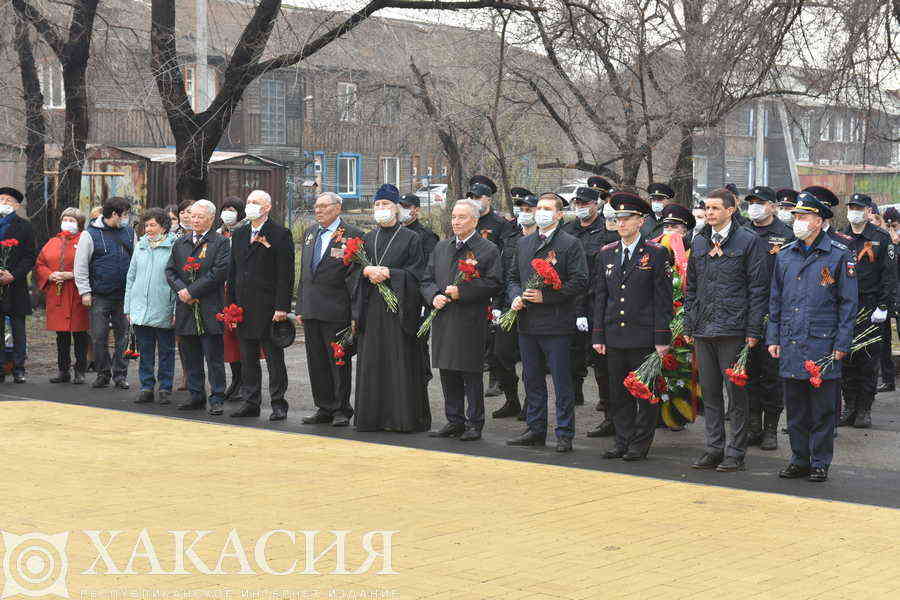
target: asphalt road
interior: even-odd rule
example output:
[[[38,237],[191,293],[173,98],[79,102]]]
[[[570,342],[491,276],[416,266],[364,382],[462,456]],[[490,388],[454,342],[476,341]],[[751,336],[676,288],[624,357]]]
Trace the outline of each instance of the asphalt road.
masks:
[[[779,432],[779,450],[767,453],[753,447],[748,454],[746,472],[722,473],[692,470],[689,464],[703,449],[703,417],[680,433],[659,429],[648,461],[634,463],[602,459],[602,453],[610,444],[609,439],[588,439],[584,434],[596,424],[599,416],[593,408],[597,390],[590,381],[586,384],[587,405],[576,408],[576,427],[575,452],[557,455],[553,447],[552,432],[546,448],[510,448],[503,442],[523,430],[524,424],[513,419],[492,420],[489,413],[502,403],[502,398],[487,398],[487,419],[482,440],[474,442],[430,438],[425,434],[359,433],[351,428],[335,428],[328,425],[304,426],[299,419],[314,410],[308,383],[303,344],[299,342],[287,351],[288,372],[291,378],[288,393],[290,411],[286,422],[269,423],[267,406],[258,419],[231,419],[227,415],[211,417],[205,411],[179,412],[173,406],[133,404],[137,394],[136,365],[132,364],[130,371],[132,390],[125,392],[110,388],[95,390],[88,384],[82,386],[46,383],[47,373],[29,372],[26,384],[0,383],[0,400],[31,399],[158,415],[162,417],[215,422],[243,427],[256,427],[292,433],[311,434],[432,450],[645,476],[693,483],[900,508],[900,393],[879,394],[873,412],[873,429],[840,428],[829,482],[816,484],[801,480],[788,481],[777,478],[777,471],[783,467],[789,455],[787,435]],[[445,423],[440,385],[432,379],[430,390],[433,427],[438,428]],[[186,397],[186,392],[176,393],[175,404]],[[551,397],[551,432],[553,418]]]

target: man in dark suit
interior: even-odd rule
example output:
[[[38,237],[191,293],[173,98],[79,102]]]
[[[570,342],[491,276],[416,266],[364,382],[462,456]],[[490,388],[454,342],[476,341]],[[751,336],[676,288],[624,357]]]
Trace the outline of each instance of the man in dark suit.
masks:
[[[261,370],[259,359],[260,346],[265,350],[272,410],[269,420],[276,421],[286,419],[288,405],[284,397],[288,384],[283,349],[272,341],[272,321],[285,321],[290,308],[295,276],[294,247],[291,231],[267,218],[271,209],[271,196],[263,190],[255,190],[248,195],[245,212],[251,224],[235,231],[232,238],[231,265],[228,283],[228,301],[243,307],[243,320],[237,328],[243,366],[243,405],[229,416],[236,417],[258,417],[260,412]]]
[[[593,348],[599,354],[607,356],[610,385],[610,412],[615,428],[615,446],[604,453],[604,459],[644,460],[652,443],[659,413],[659,404],[646,399],[637,398],[626,391],[622,383],[629,372],[637,369],[648,355],[655,351],[662,357],[667,353],[671,339],[670,323],[673,314],[671,278],[668,267],[668,250],[640,234],[645,217],[651,212],[651,207],[637,195],[627,192],[613,193],[611,201],[616,212],[621,240],[602,247],[594,274],[595,301],[593,324]]]
[[[512,446],[544,446],[548,428],[547,409],[548,394],[545,377],[544,363],[549,367],[555,390],[557,427],[557,452],[571,452],[574,433],[574,395],[570,351],[572,337],[576,331],[574,316],[578,297],[585,292],[589,283],[584,250],[578,239],[562,231],[560,225],[564,200],[556,194],[548,193],[539,198],[535,218],[539,231],[519,239],[516,260],[508,275],[508,288],[512,309],[518,311],[519,341],[525,383],[528,429],[519,436],[506,442]],[[539,258],[548,261],[558,274],[561,285],[558,290],[548,286],[532,288],[527,285],[534,274],[532,261]]]
[[[209,413],[216,416],[223,413],[225,382],[223,326],[216,316],[224,307],[223,288],[230,265],[230,244],[228,239],[212,229],[217,207],[207,200],[198,200],[190,207],[192,232],[175,241],[166,271],[166,276],[172,290],[177,294],[175,332],[180,337],[187,375],[190,400],[177,406],[177,410],[196,410],[206,407],[204,357],[210,386]],[[184,270],[189,263],[198,264],[199,268]]]
[[[315,413],[301,419],[304,424],[330,423],[334,426],[348,426],[354,411],[350,403],[352,362],[349,356],[345,357],[342,365],[336,364],[330,344],[338,339],[338,334],[351,325],[350,293],[359,270],[343,264],[343,248],[347,239],[364,236],[362,231],[341,219],[341,197],[331,192],[318,195],[314,207],[317,225],[309,229],[304,237],[300,278],[297,294],[296,314],[302,318],[305,340],[307,364],[313,398],[317,409]]]
[[[419,234],[426,262],[428,261],[439,239],[438,235],[434,233],[431,229],[423,225],[419,219],[420,199],[414,194],[408,194],[401,197],[399,216],[400,221],[403,225]]]
[[[433,323],[432,354],[433,366],[439,368],[444,398],[447,423],[442,429],[431,433],[431,437],[458,437],[462,442],[480,439],[484,421],[484,404],[482,362],[482,353],[487,337],[488,326],[485,314],[489,310],[492,296],[498,294],[502,287],[500,252],[494,244],[476,234],[476,227],[480,210],[479,204],[467,198],[456,202],[453,208],[451,222],[455,237],[438,242],[427,268],[421,286],[422,295],[438,312]],[[477,270],[478,276],[456,282],[460,261],[465,261]]]
[[[14,187],[0,188],[0,240],[14,239],[18,243],[7,250],[2,250],[6,259],[0,272],[0,333],[0,340],[5,339],[5,317],[10,316],[13,340],[13,378],[16,383],[25,383],[26,336],[25,317],[32,312],[27,280],[29,272],[34,268],[36,253],[33,230],[30,222],[20,217],[16,213],[24,199],[23,194]],[[0,374],[0,382],[6,375]]]

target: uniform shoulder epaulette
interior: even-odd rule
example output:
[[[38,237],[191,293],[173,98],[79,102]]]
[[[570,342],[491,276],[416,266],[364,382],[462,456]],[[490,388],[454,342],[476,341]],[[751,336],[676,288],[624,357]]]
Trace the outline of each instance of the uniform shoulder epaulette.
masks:
[[[835,233],[840,239],[848,241],[852,241],[852,238],[848,235],[840,231],[835,230]]]
[[[798,241],[797,239],[785,244],[781,247],[781,251],[792,247],[796,245]]]
[[[834,239],[830,238],[831,244],[839,249],[843,251],[849,251],[848,247]]]
[[[612,242],[602,247],[601,250],[608,250],[613,249],[620,243],[618,242]]]

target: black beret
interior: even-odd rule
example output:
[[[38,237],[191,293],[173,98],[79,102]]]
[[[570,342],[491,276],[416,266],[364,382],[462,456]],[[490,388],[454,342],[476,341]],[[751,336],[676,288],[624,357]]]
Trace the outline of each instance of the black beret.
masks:
[[[887,208],[884,212],[884,218],[886,222],[900,222],[900,212],[894,207],[892,206]]]
[[[592,176],[587,179],[587,186],[601,191],[608,192],[614,187],[607,180],[602,177],[598,176]]]
[[[754,199],[758,199],[767,202],[775,203],[777,201],[777,197],[774,191],[770,187],[762,186],[758,186],[751,189],[748,193],[745,198],[748,202]]]
[[[275,346],[283,349],[292,345],[295,339],[296,333],[296,328],[294,324],[289,318],[283,321],[273,321],[271,327],[271,339]]]
[[[630,192],[619,191],[612,194],[610,201],[618,216],[641,215],[646,215],[651,212],[651,208],[649,204],[639,196]]]
[[[834,217],[829,205],[822,201],[816,196],[804,189],[797,197],[797,205],[790,211],[793,213],[814,213],[825,219],[829,219]]]
[[[413,194],[407,194],[402,196],[400,200],[400,204],[406,206],[412,206],[419,207],[421,200],[417,195]]]
[[[796,200],[798,193],[797,191],[790,188],[784,188],[777,190],[776,195],[777,201],[780,203],[794,205],[796,204]]]
[[[513,199],[520,198],[525,198],[523,197],[534,195],[531,191],[526,188],[522,187],[514,187],[510,189],[510,194]]]
[[[694,216],[690,210],[678,204],[668,204],[661,210],[661,219],[664,224],[680,224],[686,226],[688,230],[693,229],[696,223]]]
[[[497,185],[489,178],[482,175],[475,175],[469,179],[469,192],[467,193],[467,197],[491,196],[497,192]]]
[[[803,189],[802,191],[813,195],[821,202],[830,207],[838,206],[839,202],[839,199],[832,191],[825,187],[821,186],[810,186]]]
[[[665,184],[661,183],[651,183],[647,189],[648,195],[655,196],[653,195],[663,196],[667,198],[674,198],[675,194],[674,190],[669,186]]]
[[[849,205],[855,205],[867,207],[877,211],[877,206],[870,196],[866,195],[867,194],[854,193],[850,198],[847,203]]]
[[[7,195],[15,198],[17,202],[22,203],[24,200],[24,196],[21,191],[15,188],[11,187],[2,187],[0,190],[0,195]]]
[[[573,200],[584,202],[595,202],[599,200],[600,190],[588,187],[577,187],[574,192],[574,196]]]

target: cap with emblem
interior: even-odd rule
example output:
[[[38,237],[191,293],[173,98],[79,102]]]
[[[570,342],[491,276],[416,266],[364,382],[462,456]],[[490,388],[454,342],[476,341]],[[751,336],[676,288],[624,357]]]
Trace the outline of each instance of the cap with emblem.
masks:
[[[889,206],[884,212],[883,216],[886,222],[890,223],[895,222],[900,222],[900,212],[893,206]]]
[[[602,177],[598,176],[592,176],[587,179],[587,186],[596,190],[608,192],[614,188],[607,180]]]
[[[373,202],[380,200],[388,200],[396,204],[400,202],[400,194],[398,188],[392,184],[387,183],[380,185],[373,198]]]
[[[790,188],[781,188],[775,193],[778,204],[794,206],[798,195],[797,191]]]
[[[420,199],[417,195],[413,194],[405,194],[400,200],[400,205],[407,207],[411,206],[420,207]]]
[[[515,203],[516,199],[522,198],[533,195],[531,191],[526,188],[522,187],[514,187],[510,189],[510,195]]]
[[[648,186],[647,190],[649,196],[655,196],[667,198],[674,198],[675,194],[672,188],[666,184],[660,183],[653,183]]]
[[[877,211],[877,206],[870,196],[866,195],[867,194],[854,193],[847,202],[848,206],[852,205],[870,208]]]
[[[804,192],[811,194],[824,204],[830,207],[836,207],[839,203],[839,198],[829,189],[823,186],[810,186],[803,189],[801,193]],[[797,198],[799,200],[800,196],[799,194]]]
[[[616,212],[616,217],[625,217],[633,215],[637,215],[641,216],[649,214],[652,211],[650,205],[636,194],[629,192],[616,192],[612,194],[610,201]]]
[[[513,203],[516,206],[521,206],[536,207],[538,200],[537,196],[533,194],[529,194],[522,196],[514,196]]]
[[[598,201],[600,193],[599,190],[586,187],[577,187],[574,192],[574,196],[573,201],[586,203]]]
[[[751,189],[749,193],[746,195],[745,200],[749,201],[758,200],[775,203],[777,199],[776,194],[770,187],[762,186],[758,186]]]
[[[825,219],[829,219],[833,217],[833,213],[828,205],[820,200],[820,198],[805,190],[798,194],[796,206],[790,210],[793,213],[809,213],[816,214]]]
[[[474,198],[484,196],[491,196],[497,192],[497,185],[488,177],[481,175],[475,175],[469,179],[469,190],[466,195],[470,198]]]
[[[664,225],[673,224],[686,226],[689,231],[694,228],[696,222],[694,217],[690,210],[678,204],[668,204],[661,210],[661,219]]]

